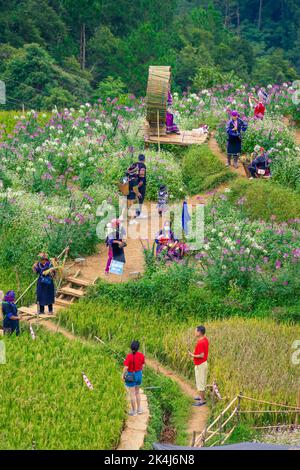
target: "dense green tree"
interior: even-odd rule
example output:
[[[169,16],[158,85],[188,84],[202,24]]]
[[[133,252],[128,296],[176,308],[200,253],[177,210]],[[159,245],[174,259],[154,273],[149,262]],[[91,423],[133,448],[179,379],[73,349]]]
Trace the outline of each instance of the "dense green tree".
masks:
[[[69,98],[64,103],[70,106],[78,104],[83,100],[87,100],[91,93],[88,81],[75,75],[66,72],[60,67],[55,62],[48,53],[37,44],[28,44],[20,49],[7,60],[3,79],[6,84],[8,103],[24,103],[27,108],[44,109],[50,102],[54,101],[53,96],[59,97],[62,102],[62,96],[66,96]],[[57,93],[60,88],[61,94]]]

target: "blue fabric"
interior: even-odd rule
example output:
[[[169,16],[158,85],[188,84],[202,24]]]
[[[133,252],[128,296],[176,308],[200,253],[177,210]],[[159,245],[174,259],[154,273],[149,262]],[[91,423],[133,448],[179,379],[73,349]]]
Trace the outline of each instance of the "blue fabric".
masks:
[[[131,387],[140,386],[142,383],[142,371],[138,371],[134,372],[128,372],[128,375],[134,375],[135,380],[133,381],[135,382],[125,382],[125,383],[127,387]]]
[[[37,302],[42,306],[46,306],[54,304],[55,300],[55,289],[53,280],[51,276],[47,276],[47,283],[43,282],[43,272],[47,270],[53,266],[49,261],[43,266],[40,262],[35,269],[36,273],[39,274],[37,285]]]
[[[191,219],[191,218],[188,211],[188,206],[186,201],[183,202],[182,217],[182,228],[186,235],[188,235],[189,227],[189,223]]]
[[[233,120],[231,120],[227,123],[226,130],[228,136],[227,147],[227,151],[228,155],[237,155],[241,153],[242,143],[242,133],[246,131],[248,126],[248,124],[238,118],[237,123],[237,131],[233,131],[234,125],[234,124]]]
[[[12,320],[11,317],[16,316],[18,314],[16,305],[13,303],[4,301],[2,304],[3,322],[3,330],[7,329],[11,330],[12,334],[15,331],[18,336],[19,334],[19,320]]]

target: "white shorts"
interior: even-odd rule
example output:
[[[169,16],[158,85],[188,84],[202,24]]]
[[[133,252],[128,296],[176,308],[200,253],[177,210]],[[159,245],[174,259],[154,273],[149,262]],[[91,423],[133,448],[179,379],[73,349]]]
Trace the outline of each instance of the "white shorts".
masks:
[[[206,361],[199,365],[195,365],[195,373],[196,387],[198,392],[204,392],[206,388],[207,383],[208,367],[207,361]]]

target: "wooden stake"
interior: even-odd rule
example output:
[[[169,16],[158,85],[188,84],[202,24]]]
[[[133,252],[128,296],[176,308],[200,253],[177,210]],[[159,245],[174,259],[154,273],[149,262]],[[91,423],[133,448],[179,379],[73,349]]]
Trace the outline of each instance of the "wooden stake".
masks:
[[[158,143],[158,150],[160,154],[160,136],[159,121],[159,110],[157,110],[157,127]]]
[[[297,403],[297,408],[299,408],[300,410],[300,389],[298,390]],[[299,413],[296,414],[295,424],[298,425],[300,420],[299,419]]]

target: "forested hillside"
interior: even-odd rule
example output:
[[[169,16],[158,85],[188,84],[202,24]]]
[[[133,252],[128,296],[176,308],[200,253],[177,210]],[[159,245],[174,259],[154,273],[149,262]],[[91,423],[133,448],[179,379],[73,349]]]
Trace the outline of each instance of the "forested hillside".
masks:
[[[296,79],[300,73],[299,42],[300,6],[298,0],[209,0],[113,0],[9,0],[0,0],[0,79],[7,84],[7,109],[19,108],[23,102],[26,107],[50,108],[55,104],[59,106],[75,106],[86,100],[91,100],[128,91],[140,95],[144,94],[149,64],[167,64],[173,67],[173,86],[180,90],[205,88],[237,79],[258,84],[278,83]]]

